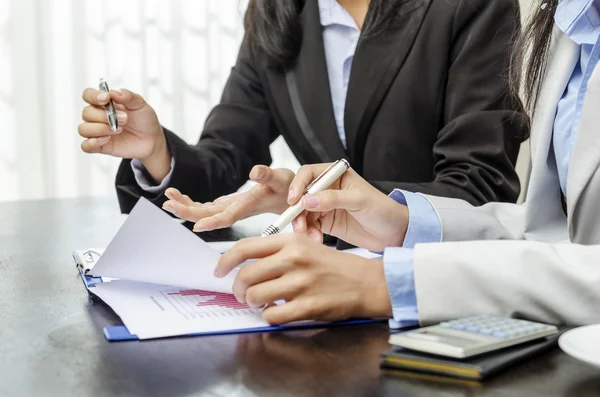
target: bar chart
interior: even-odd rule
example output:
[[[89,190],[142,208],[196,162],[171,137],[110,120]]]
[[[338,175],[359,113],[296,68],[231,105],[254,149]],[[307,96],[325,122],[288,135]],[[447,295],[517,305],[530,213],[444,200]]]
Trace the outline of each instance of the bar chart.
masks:
[[[239,303],[233,294],[220,293],[216,292],[199,290],[170,290],[168,291],[160,291],[163,296],[180,314],[189,319],[212,317],[248,315],[246,314],[257,313],[260,309],[251,309],[248,305]]]

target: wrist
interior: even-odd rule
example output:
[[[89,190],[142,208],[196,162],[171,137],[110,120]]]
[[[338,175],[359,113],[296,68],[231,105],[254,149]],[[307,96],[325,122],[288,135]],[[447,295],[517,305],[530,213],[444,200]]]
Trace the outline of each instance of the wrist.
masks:
[[[365,272],[368,276],[364,285],[362,297],[360,300],[361,307],[359,311],[362,318],[391,318],[393,315],[392,310],[392,306],[389,295],[384,269],[383,261],[379,260],[370,260],[369,266],[373,267],[372,271]]]
[[[410,216],[409,210],[407,206],[399,203],[388,197],[390,203],[392,207],[388,213],[390,214],[394,214],[394,223],[396,226],[396,230],[389,234],[390,238],[387,242],[386,247],[403,247],[408,228]]]
[[[160,183],[169,173],[171,169],[171,154],[169,150],[165,134],[162,125],[150,154],[147,157],[139,159],[144,167],[150,174],[157,183]]]

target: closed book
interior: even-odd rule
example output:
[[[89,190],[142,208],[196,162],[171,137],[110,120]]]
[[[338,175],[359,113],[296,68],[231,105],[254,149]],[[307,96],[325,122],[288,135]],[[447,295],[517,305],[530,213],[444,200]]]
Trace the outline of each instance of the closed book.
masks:
[[[518,345],[463,359],[459,359],[424,353],[397,347],[390,351],[383,353],[381,364],[384,368],[418,372],[464,379],[480,381],[487,377],[527,359],[547,351],[556,346],[560,333],[559,334]]]

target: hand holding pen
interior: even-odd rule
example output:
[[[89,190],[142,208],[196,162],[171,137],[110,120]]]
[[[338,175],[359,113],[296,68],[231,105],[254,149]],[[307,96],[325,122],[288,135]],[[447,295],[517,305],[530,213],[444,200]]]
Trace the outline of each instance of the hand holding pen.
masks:
[[[311,239],[322,242],[323,234],[328,234],[339,238],[351,244],[379,252],[385,248],[402,246],[408,223],[408,209],[382,193],[350,168],[346,171],[327,188],[319,192],[310,192],[305,195],[308,186],[332,165],[328,164],[305,165],[300,168],[291,184],[288,203],[294,205],[300,200],[305,211],[296,217],[292,224],[296,233],[307,234]]]
[[[350,164],[346,159],[341,159],[332,164],[318,175],[304,190],[306,197],[322,191],[328,188],[350,168]],[[262,235],[263,237],[277,234],[282,230],[301,214],[304,210],[302,199],[292,205],[284,212],[278,218],[273,224],[266,228]]]
[[[106,81],[102,79],[98,88],[86,88],[83,93],[83,99],[88,105],[83,109],[82,116],[84,122],[78,126],[79,134],[85,139],[82,143],[82,150],[88,153],[100,153],[128,159],[140,159],[156,180],[161,180],[160,173],[164,172],[163,178],[169,172],[171,160],[163,130],[155,112],[140,95],[126,89],[116,90],[110,90]]]

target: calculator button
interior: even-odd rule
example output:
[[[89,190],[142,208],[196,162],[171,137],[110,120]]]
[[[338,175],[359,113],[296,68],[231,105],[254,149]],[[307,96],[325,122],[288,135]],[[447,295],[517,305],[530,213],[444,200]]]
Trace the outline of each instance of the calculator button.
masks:
[[[553,328],[546,325],[523,320],[512,319],[508,319],[500,317],[485,315],[480,315],[469,318],[449,321],[440,324],[440,328],[450,329],[488,336],[503,339],[515,338],[529,335],[551,329]]]

